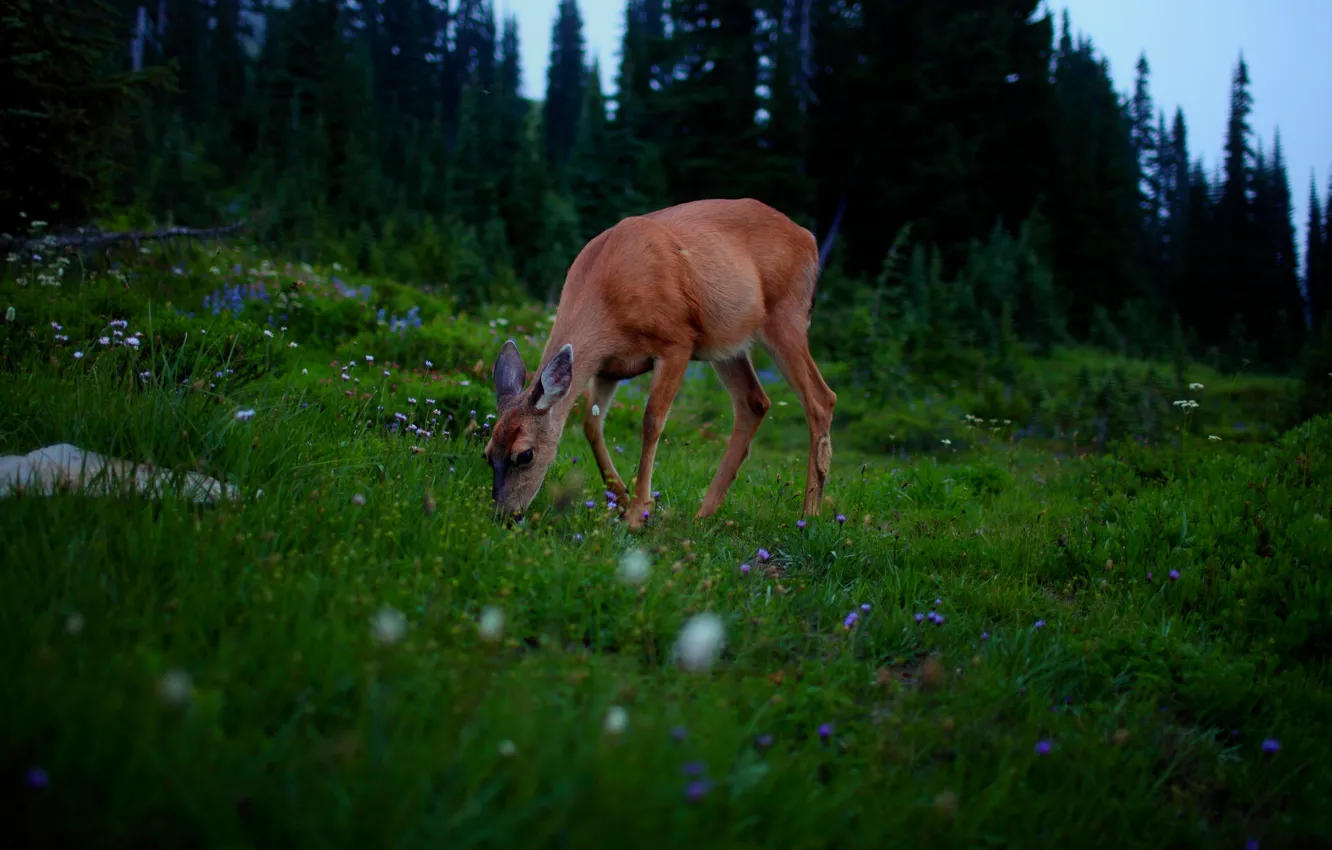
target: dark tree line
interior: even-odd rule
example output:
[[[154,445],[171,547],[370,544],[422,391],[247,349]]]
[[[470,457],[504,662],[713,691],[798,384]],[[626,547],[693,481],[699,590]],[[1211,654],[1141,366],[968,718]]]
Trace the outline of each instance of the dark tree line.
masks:
[[[1185,116],[1155,107],[1146,56],[1128,97],[1119,96],[1090,40],[1040,12],[1040,0],[854,2],[850,0],[627,0],[615,93],[608,97],[586,52],[577,0],[558,4],[544,98],[536,104],[521,97],[517,20],[498,18],[490,0],[86,0],[82,3],[5,0],[13,43],[50,60],[0,59],[6,175],[0,231],[21,227],[17,211],[74,224],[105,202],[203,225],[264,207],[267,236],[303,251],[333,254],[369,270],[446,280],[467,304],[523,294],[552,298],[582,242],[625,215],[704,196],[756,196],[812,228],[827,251],[829,305],[874,288],[895,238],[907,225],[924,267],[964,287],[976,333],[998,346],[1001,325],[1026,338],[1061,336],[1145,349],[1184,333],[1194,349],[1286,368],[1332,305],[1329,206],[1313,186],[1306,265],[1296,256],[1290,185],[1279,134],[1266,143],[1252,129],[1249,71],[1241,57],[1231,81],[1231,118],[1224,130],[1224,161],[1212,174],[1192,154]],[[979,255],[1000,233],[1017,242],[1013,262]],[[72,152],[53,137],[72,127],[98,150]],[[92,97],[98,108],[70,117],[61,110]],[[175,85],[149,85],[155,68]]]

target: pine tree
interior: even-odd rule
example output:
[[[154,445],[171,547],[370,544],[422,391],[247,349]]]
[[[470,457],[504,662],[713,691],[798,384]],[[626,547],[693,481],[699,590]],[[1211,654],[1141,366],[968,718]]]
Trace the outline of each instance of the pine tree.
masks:
[[[1317,190],[1316,178],[1311,176],[1308,217],[1306,232],[1305,287],[1312,327],[1316,332],[1322,326],[1323,318],[1328,312],[1330,304],[1328,299],[1329,291],[1325,288],[1327,283],[1324,266],[1327,261],[1328,246],[1325,240],[1326,235],[1319,197]]]
[[[1252,134],[1249,121],[1253,106],[1247,65],[1241,55],[1232,78],[1230,111],[1224,148],[1223,175],[1216,217],[1216,248],[1218,256],[1216,283],[1200,317],[1204,336],[1214,342],[1233,340],[1234,319],[1244,306],[1249,289],[1261,263],[1262,250],[1254,216],[1254,190],[1258,172],[1254,166],[1255,152],[1250,141]]]
[[[553,25],[546,97],[543,106],[543,126],[547,163],[558,174],[562,174],[571,157],[578,138],[578,122],[584,106],[586,77],[584,58],[583,24],[576,0],[560,0],[556,19]]]

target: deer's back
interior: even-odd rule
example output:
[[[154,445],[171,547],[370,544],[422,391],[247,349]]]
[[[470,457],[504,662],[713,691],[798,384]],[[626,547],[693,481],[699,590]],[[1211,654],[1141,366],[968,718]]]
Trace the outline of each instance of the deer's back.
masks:
[[[720,359],[742,348],[773,309],[808,309],[818,271],[817,248],[813,236],[782,213],[756,200],[699,200],[623,220],[591,241],[572,265],[561,303],[583,301],[588,294],[634,338],[632,344],[684,342],[681,337],[690,335],[697,359]]]

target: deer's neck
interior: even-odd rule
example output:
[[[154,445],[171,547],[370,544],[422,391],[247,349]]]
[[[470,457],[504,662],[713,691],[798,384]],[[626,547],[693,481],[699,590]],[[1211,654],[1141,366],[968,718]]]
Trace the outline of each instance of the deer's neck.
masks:
[[[572,344],[574,353],[573,378],[569,392],[550,410],[562,430],[569,414],[586,386],[601,368],[601,364],[610,352],[606,342],[607,336],[602,329],[604,323],[595,311],[579,310],[581,321],[573,316],[559,315],[545,346],[537,375],[565,344]]]

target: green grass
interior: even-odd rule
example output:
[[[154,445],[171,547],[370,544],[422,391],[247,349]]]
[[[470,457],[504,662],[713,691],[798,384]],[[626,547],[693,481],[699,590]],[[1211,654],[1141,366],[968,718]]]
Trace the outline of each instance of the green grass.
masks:
[[[1272,379],[1203,375],[1191,427],[1151,446],[1118,440],[1098,454],[1068,441],[1011,439],[1023,423],[970,425],[953,415],[954,443],[905,456],[856,453],[837,432],[827,510],[797,529],[807,451],[800,407],[785,384],[768,387],[775,405],[719,516],[692,520],[730,430],[727,398],[708,369],[689,379],[669,422],[654,478],[662,499],[645,532],[632,536],[608,509],[579,428],[570,428],[530,521],[509,530],[492,522],[481,432],[463,436],[473,407],[481,421],[494,403],[471,367],[514,333],[531,368],[542,339],[539,310],[454,320],[441,296],[419,296],[426,324],[400,336],[320,288],[327,270],[268,278],[287,292],[296,276],[316,290],[303,329],[264,337],[254,308],[239,318],[172,316],[167,301],[192,309],[212,285],[207,260],[183,279],[146,273],[131,293],[114,281],[55,289],[4,287],[18,315],[0,331],[0,452],[11,455],[59,441],[180,470],[197,468],[236,484],[247,498],[214,506],[62,496],[7,499],[0,517],[6,559],[0,571],[0,757],[20,839],[31,845],[289,847],[888,846],[1133,847],[1314,847],[1332,840],[1332,627],[1331,418],[1266,439],[1209,441],[1230,419],[1259,417],[1288,386]],[[680,628],[700,611],[724,618],[726,647],[711,670],[687,671],[671,661]],[[620,393],[606,427],[621,474],[634,474],[645,378]],[[114,317],[145,334],[139,350],[90,344]],[[616,567],[632,546],[648,551],[652,573],[641,587],[622,582]],[[428,428],[427,397],[442,411],[431,440],[388,432],[395,411]],[[476,623],[486,605],[503,609],[503,638],[483,641]],[[377,641],[373,623],[389,608],[407,624],[397,642]],[[1089,354],[1066,351],[1049,372],[1073,378]],[[377,351],[388,378],[361,362],[343,382],[339,363]],[[616,735],[603,727],[613,705],[627,710],[628,727]],[[71,341],[53,342],[52,320]]]

